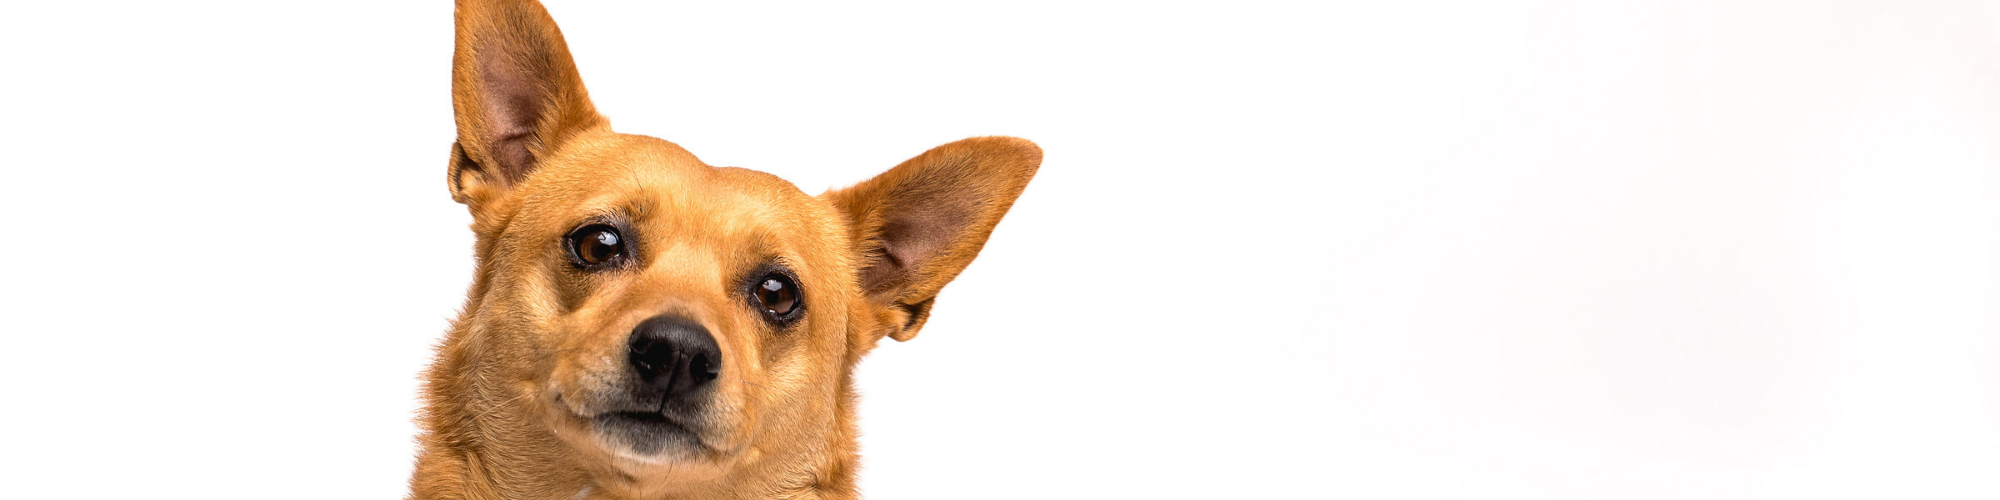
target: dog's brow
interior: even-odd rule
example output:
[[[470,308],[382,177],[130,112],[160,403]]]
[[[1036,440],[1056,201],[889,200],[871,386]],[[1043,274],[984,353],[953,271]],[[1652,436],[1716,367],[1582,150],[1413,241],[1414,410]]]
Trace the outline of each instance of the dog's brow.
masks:
[[[606,223],[627,220],[631,211],[615,207],[597,207],[587,209],[581,218],[581,222],[586,224],[591,223]]]
[[[626,199],[624,203],[628,215],[636,219],[642,219],[651,214],[654,197],[649,194],[653,187],[645,183],[640,176],[637,166],[626,163],[627,176],[631,183],[632,188],[638,195]]]

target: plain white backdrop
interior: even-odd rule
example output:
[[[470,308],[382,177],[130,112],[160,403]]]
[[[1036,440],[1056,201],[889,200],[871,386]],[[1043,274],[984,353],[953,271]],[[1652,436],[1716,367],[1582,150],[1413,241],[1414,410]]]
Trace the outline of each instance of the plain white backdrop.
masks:
[[[2000,77],[2000,6],[1992,2],[1166,2],[794,3],[550,1],[595,102],[618,130],[671,139],[711,163],[772,171],[813,193],[861,180],[930,147],[967,136],[1001,134],[1035,139],[1047,152],[1041,172],[974,265],[944,293],[920,338],[885,345],[862,364],[863,489],[869,498],[1454,498],[1458,499],[2000,498]],[[452,6],[444,2],[40,2],[10,6],[0,21],[0,262],[1,482],[10,498],[401,498],[411,463],[418,377],[471,279],[469,215],[446,196]]]

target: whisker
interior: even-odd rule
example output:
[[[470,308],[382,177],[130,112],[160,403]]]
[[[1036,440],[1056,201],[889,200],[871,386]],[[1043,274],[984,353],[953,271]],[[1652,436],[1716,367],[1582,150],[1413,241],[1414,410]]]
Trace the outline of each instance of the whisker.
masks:
[[[491,413],[501,408],[510,403],[527,397],[527,394],[523,394],[490,406],[485,410],[475,416],[474,419],[477,420],[482,419]]]

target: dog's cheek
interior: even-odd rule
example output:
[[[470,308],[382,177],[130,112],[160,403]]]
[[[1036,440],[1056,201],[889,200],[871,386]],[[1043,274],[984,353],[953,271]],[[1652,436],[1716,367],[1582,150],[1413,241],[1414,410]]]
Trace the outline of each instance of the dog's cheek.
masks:
[[[589,414],[609,405],[614,392],[611,386],[616,384],[607,373],[617,368],[606,366],[608,357],[602,354],[602,350],[574,339],[570,342],[566,342],[545,358],[545,379],[538,382],[551,393],[545,395],[545,401],[559,401],[561,405],[578,414]]]
[[[579,413],[589,413],[610,405],[615,393],[616,376],[623,368],[623,364],[613,364],[613,347],[623,347],[623,342],[611,342],[604,339],[607,319],[588,299],[573,307],[556,300],[530,301],[541,304],[525,306],[521,322],[533,325],[529,334],[536,353],[528,376],[552,393],[544,395],[546,401],[555,401],[560,394],[561,405]],[[559,273],[543,274],[541,283],[526,283],[530,289],[544,291],[543,297],[557,297],[568,287]]]
[[[574,413],[581,414],[593,404],[589,395],[578,392],[576,383],[580,374],[576,365],[565,359],[559,359],[553,362],[545,383],[541,386],[546,393],[543,399],[554,402]]]
[[[782,415],[799,404],[798,397],[801,386],[813,380],[813,373],[796,361],[802,345],[782,334],[760,330],[756,355],[747,357],[751,362],[744,364],[743,383],[738,386],[735,417],[742,422],[741,431],[745,433],[761,428],[768,423],[782,425]]]

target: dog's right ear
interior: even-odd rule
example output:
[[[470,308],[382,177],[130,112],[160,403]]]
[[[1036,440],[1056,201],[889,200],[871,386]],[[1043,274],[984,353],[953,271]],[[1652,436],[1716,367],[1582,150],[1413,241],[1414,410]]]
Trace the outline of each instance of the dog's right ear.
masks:
[[[537,160],[577,133],[606,126],[590,102],[559,29],[545,9],[533,0],[458,0],[455,10],[456,37],[453,64],[452,96],[457,132],[447,176],[453,199],[468,206],[475,216],[537,168]]]

